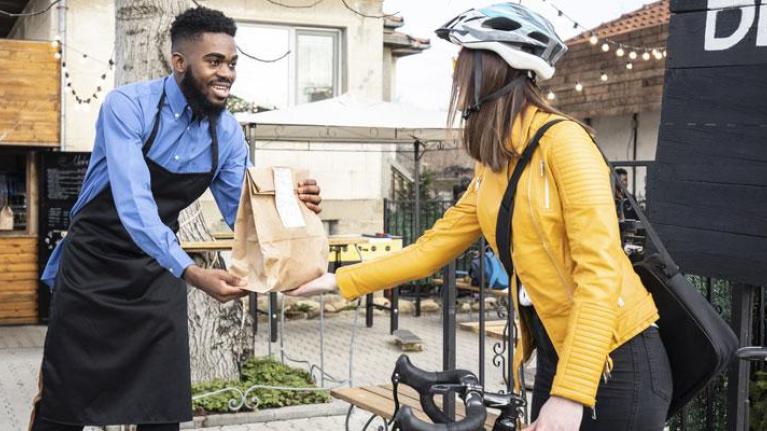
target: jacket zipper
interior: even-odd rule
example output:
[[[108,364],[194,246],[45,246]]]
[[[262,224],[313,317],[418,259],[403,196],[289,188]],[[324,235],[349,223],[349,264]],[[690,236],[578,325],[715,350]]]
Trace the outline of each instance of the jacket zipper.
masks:
[[[545,172],[545,164],[543,160],[541,160],[540,165],[540,169],[541,177],[543,177],[544,185],[544,195],[545,207],[547,210],[550,209],[550,194],[548,177]]]
[[[528,179],[528,206],[529,214],[532,220],[541,243],[550,261],[555,268],[563,286],[567,290],[569,299],[572,300],[572,293],[569,285],[566,281],[562,271],[556,263],[553,257],[553,255],[543,236],[542,229],[534,213],[532,198],[532,175]]]

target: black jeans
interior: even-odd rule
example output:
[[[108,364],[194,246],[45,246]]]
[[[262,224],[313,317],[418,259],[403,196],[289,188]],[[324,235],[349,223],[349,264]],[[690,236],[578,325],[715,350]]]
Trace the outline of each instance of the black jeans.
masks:
[[[584,408],[580,431],[663,431],[672,393],[672,377],[668,357],[657,328],[649,327],[610,353],[613,363],[611,377],[606,381],[601,379],[598,388],[595,409]],[[537,367],[532,401],[531,418],[533,422],[537,417],[543,404],[548,400],[557,365],[558,358],[555,350],[535,310],[531,307],[520,307],[537,345]]]
[[[35,412],[33,412],[33,422],[30,431],[82,431],[85,426],[79,425],[70,425],[57,423],[45,420],[39,417],[35,414],[39,408],[39,400],[35,405]],[[180,424],[176,423],[172,423],[168,424],[144,424],[137,427],[138,431],[178,431],[180,428]]]

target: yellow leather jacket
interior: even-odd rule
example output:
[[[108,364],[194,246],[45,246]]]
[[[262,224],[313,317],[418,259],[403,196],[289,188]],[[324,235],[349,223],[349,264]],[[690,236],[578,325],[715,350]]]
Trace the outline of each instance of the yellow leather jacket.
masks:
[[[600,377],[610,369],[610,352],[648,327],[659,318],[653,299],[642,284],[621,247],[617,217],[607,165],[586,131],[575,122],[567,121],[553,126],[543,137],[519,183],[513,218],[512,259],[519,278],[524,285],[557,352],[559,360],[550,395],[563,397],[593,408]],[[431,275],[470,246],[482,234],[497,253],[495,234],[499,206],[516,162],[512,161],[508,172],[495,172],[481,165],[477,166],[474,178],[462,198],[415,243],[405,249],[370,262],[340,268],[336,274],[342,296],[351,298]],[[530,106],[513,123],[511,144],[519,154],[540,126],[557,117]],[[521,334],[517,347],[515,371],[534,349],[530,333],[521,320]],[[517,298],[517,285],[512,282],[513,298]]]

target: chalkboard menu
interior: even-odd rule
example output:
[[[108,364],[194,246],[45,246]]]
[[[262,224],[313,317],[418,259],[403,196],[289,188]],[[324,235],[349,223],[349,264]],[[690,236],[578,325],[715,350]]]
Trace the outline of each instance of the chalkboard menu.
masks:
[[[70,211],[77,199],[85,176],[90,158],[90,152],[48,152],[40,154],[39,165],[39,223],[38,256],[41,274],[55,247],[66,234],[70,221]],[[38,308],[41,320],[46,321],[49,315],[50,299],[50,293],[49,288],[41,283],[38,298]]]
[[[726,279],[753,285],[767,285],[767,137],[767,4],[749,1],[719,0],[672,0],[667,62],[658,150],[648,186],[651,219],[683,272]]]

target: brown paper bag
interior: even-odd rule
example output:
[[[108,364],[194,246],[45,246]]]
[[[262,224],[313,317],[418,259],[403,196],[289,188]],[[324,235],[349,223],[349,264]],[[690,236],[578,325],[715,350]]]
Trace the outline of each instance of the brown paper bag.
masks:
[[[6,205],[0,209],[0,231],[6,231],[13,230],[14,224],[14,213],[10,207]]]
[[[251,168],[247,169],[235,223],[232,261],[229,270],[234,275],[248,279],[247,290],[263,293],[291,290],[322,275],[327,271],[329,247],[323,225],[319,217],[298,200],[294,190],[298,181],[306,178],[306,171],[293,172],[288,168],[273,167],[261,169]]]

